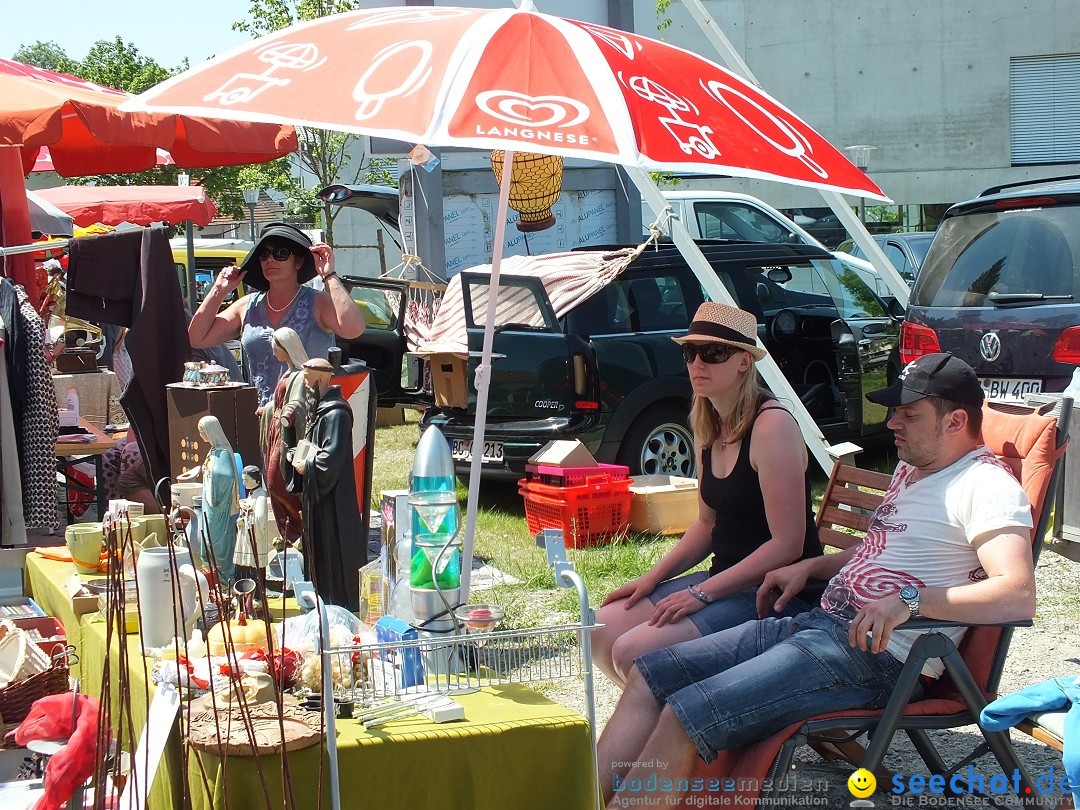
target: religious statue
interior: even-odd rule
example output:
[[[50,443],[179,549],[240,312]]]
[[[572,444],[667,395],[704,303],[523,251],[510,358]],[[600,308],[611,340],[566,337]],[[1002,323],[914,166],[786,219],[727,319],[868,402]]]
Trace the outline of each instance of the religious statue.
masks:
[[[258,579],[257,570],[266,568],[276,530],[268,505],[267,493],[262,480],[262,473],[256,465],[249,465],[243,468],[243,479],[248,495],[239,502],[239,517],[237,523],[237,540],[233,560],[236,566],[235,575],[237,579]]]
[[[300,499],[296,493],[300,488],[297,474],[285,460],[288,452],[304,434],[304,386],[301,366],[309,359],[299,336],[292,328],[282,327],[272,332],[271,343],[275,357],[286,364],[288,368],[277,383],[272,400],[263,407],[259,418],[266,475],[266,485],[279,535],[290,544],[300,540],[303,528]]]
[[[240,485],[235,454],[218,419],[213,416],[205,416],[198,422],[198,429],[201,437],[210,444],[202,468],[203,496],[203,512],[209,547],[200,549],[202,558],[216,568],[219,581],[223,584],[231,584],[234,579],[234,556],[236,536],[236,524],[239,513]]]
[[[304,362],[303,373],[309,399],[305,437],[292,452],[291,464],[303,477],[304,550],[309,574],[320,597],[327,603],[342,606],[355,613],[359,608],[359,570],[367,561],[366,538],[359,536],[360,518],[353,467],[352,437],[353,415],[338,386],[330,385],[333,368],[327,360],[315,359]]]

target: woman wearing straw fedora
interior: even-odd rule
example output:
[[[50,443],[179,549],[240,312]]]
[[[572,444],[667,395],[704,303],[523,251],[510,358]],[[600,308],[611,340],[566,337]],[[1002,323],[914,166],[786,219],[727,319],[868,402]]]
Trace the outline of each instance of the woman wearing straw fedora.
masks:
[[[766,354],[756,343],[757,323],[754,314],[723,304],[706,301],[698,310],[686,335],[673,339],[682,346],[694,394],[691,417],[699,463],[699,518],[652,570],[608,595],[596,618],[604,627],[593,634],[593,653],[599,667],[616,683],[623,685],[636,656],[757,619],[756,590],[767,572],[797,560],[822,554],[811,509],[807,451],[795,418],[763,387],[754,363]],[[811,607],[794,599],[786,608],[793,615]],[[709,570],[685,574],[712,554]]]
[[[239,267],[222,269],[189,325],[188,331],[191,348],[207,348],[241,336],[246,376],[258,392],[260,407],[268,402],[286,365],[274,355],[270,336],[278,327],[290,327],[298,334],[309,357],[326,359],[335,335],[348,339],[360,337],[365,326],[362,313],[335,272],[333,250],[324,243],[314,244],[302,230],[282,222],[272,222],[263,227],[258,240]],[[223,311],[218,311],[222,303],[242,282],[256,291],[243,296]],[[303,285],[318,275],[325,287],[321,292]]]

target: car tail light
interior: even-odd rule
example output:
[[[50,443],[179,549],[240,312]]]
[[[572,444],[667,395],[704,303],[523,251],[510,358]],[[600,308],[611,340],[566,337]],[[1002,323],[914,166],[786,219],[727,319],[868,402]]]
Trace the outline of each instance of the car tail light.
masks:
[[[599,403],[595,401],[577,401],[574,405],[575,409],[582,410],[599,410]]]
[[[1056,204],[1058,199],[1052,197],[1020,197],[1022,198],[1009,199],[996,202],[993,207],[998,210],[1007,210],[1023,208],[1032,208],[1043,207]]]
[[[1061,363],[1080,365],[1080,326],[1075,326],[1066,329],[1061,333],[1052,351],[1052,359]]]
[[[928,327],[904,321],[901,326],[900,345],[899,350],[901,362],[905,365],[922,356],[942,351],[935,331]]]

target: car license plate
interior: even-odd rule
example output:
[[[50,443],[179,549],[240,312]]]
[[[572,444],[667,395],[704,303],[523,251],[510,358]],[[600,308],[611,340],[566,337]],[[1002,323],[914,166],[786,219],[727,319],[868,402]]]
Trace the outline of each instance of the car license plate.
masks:
[[[485,463],[500,463],[504,461],[503,448],[503,442],[495,441],[485,441],[481,461]],[[456,461],[472,462],[472,440],[454,439],[451,444],[452,458]]]
[[[1042,383],[1041,379],[1017,378],[1005,378],[987,377],[980,380],[986,397],[990,400],[1022,403],[1028,394],[1037,394],[1042,392]]]

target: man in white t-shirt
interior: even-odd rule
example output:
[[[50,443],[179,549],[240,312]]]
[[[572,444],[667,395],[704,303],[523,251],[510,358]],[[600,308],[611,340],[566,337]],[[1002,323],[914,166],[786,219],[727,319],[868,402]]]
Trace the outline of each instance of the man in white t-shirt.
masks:
[[[639,657],[622,697],[598,744],[598,760],[605,800],[619,807],[623,785],[663,784],[658,800],[672,799],[671,786],[690,776],[696,754],[711,762],[717,751],[743,747],[803,718],[824,712],[884,706],[917,633],[897,629],[910,617],[920,616],[957,621],[997,622],[1029,619],[1034,615],[1035,593],[1031,546],[1032,509],[1019,483],[981,442],[983,390],[974,371],[961,360],[939,352],[910,363],[891,387],[866,395],[870,401],[896,408],[888,426],[894,431],[900,464],[861,544],[845,552],[806,560],[768,574],[758,592],[759,614],[780,609],[812,579],[830,579],[819,609],[790,618],[767,618]],[[941,669],[927,666],[923,674],[936,678]]]

